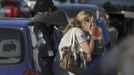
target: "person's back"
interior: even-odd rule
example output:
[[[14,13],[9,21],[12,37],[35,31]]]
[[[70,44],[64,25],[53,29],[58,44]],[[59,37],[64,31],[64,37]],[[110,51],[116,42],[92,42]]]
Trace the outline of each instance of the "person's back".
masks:
[[[53,71],[52,73],[51,67],[54,60],[54,58],[57,52],[59,42],[61,37],[62,37],[62,33],[59,32],[62,32],[55,29],[54,28],[54,27],[50,25],[51,26],[46,26],[46,25],[42,23],[37,22],[35,23],[35,27],[34,31],[37,37],[37,39],[38,45],[37,45],[39,52],[38,56],[39,58],[39,64],[41,68],[43,74],[45,74],[52,75]],[[48,69],[45,69],[45,65],[46,66],[50,66],[48,67],[46,67]],[[59,33],[58,36],[57,35],[56,37],[57,33]],[[56,34],[55,32],[56,30]]]
[[[52,1],[53,0],[37,0],[37,2],[34,7],[34,11],[35,15],[33,18],[34,24],[35,22],[35,28],[34,26],[35,33],[37,36],[38,41],[39,45],[38,43],[39,55],[38,53],[39,58],[38,61],[39,59],[39,64],[41,68],[41,73],[45,75],[53,75],[52,65],[54,60],[54,58],[57,52],[59,43],[61,38],[63,34],[61,31],[56,28],[56,26],[61,25],[62,25],[61,23],[65,21],[65,23],[62,24],[66,24],[67,22],[67,20],[65,14],[63,14],[63,12],[54,11],[56,10],[56,9]],[[62,21],[63,19],[64,21]]]

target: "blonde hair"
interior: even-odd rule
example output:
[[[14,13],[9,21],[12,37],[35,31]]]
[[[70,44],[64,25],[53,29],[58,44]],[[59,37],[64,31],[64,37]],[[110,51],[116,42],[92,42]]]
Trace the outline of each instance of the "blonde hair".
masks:
[[[82,26],[82,22],[85,21],[91,21],[93,18],[94,17],[92,13],[88,10],[83,10],[79,12],[76,17],[72,19],[66,27],[63,32],[66,33],[69,29],[73,27],[77,27],[81,28]]]

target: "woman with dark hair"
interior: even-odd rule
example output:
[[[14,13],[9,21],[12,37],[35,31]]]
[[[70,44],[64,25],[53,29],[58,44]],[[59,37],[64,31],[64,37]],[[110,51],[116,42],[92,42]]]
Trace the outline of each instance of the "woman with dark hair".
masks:
[[[33,9],[33,12],[36,14],[42,12],[52,12],[56,10],[56,6],[55,8],[54,4],[52,0],[37,0],[35,5]]]

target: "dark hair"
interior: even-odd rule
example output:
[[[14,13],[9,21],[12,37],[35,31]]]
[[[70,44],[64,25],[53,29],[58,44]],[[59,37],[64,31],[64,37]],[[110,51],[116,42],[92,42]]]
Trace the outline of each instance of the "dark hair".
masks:
[[[49,8],[53,8],[52,9],[54,8],[54,4],[52,0],[37,0],[35,5],[33,9],[34,13],[41,12],[45,12],[49,10]]]

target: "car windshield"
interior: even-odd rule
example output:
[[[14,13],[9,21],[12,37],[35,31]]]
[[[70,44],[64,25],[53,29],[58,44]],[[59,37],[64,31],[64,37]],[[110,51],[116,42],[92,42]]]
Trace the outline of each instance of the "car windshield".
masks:
[[[57,5],[57,8],[60,10],[64,11],[70,19],[71,18],[72,18],[76,16],[76,15],[79,11],[88,9],[89,10],[92,12],[96,12],[96,9],[91,8],[87,6],[88,7],[84,6],[86,7],[76,6],[71,7],[73,6],[62,6],[58,5],[60,6]],[[71,11],[73,12],[70,12]]]
[[[95,16],[96,12],[97,9],[91,8],[87,6],[83,7],[85,6],[81,7],[76,7],[78,6],[74,7],[75,8],[74,11],[74,16],[71,17],[73,17],[77,15],[81,10],[88,10],[92,12],[92,14],[93,12]]]
[[[22,58],[22,42],[21,44],[22,41],[21,34],[22,33],[17,30],[7,29],[0,29],[0,64],[11,64],[20,62]]]

